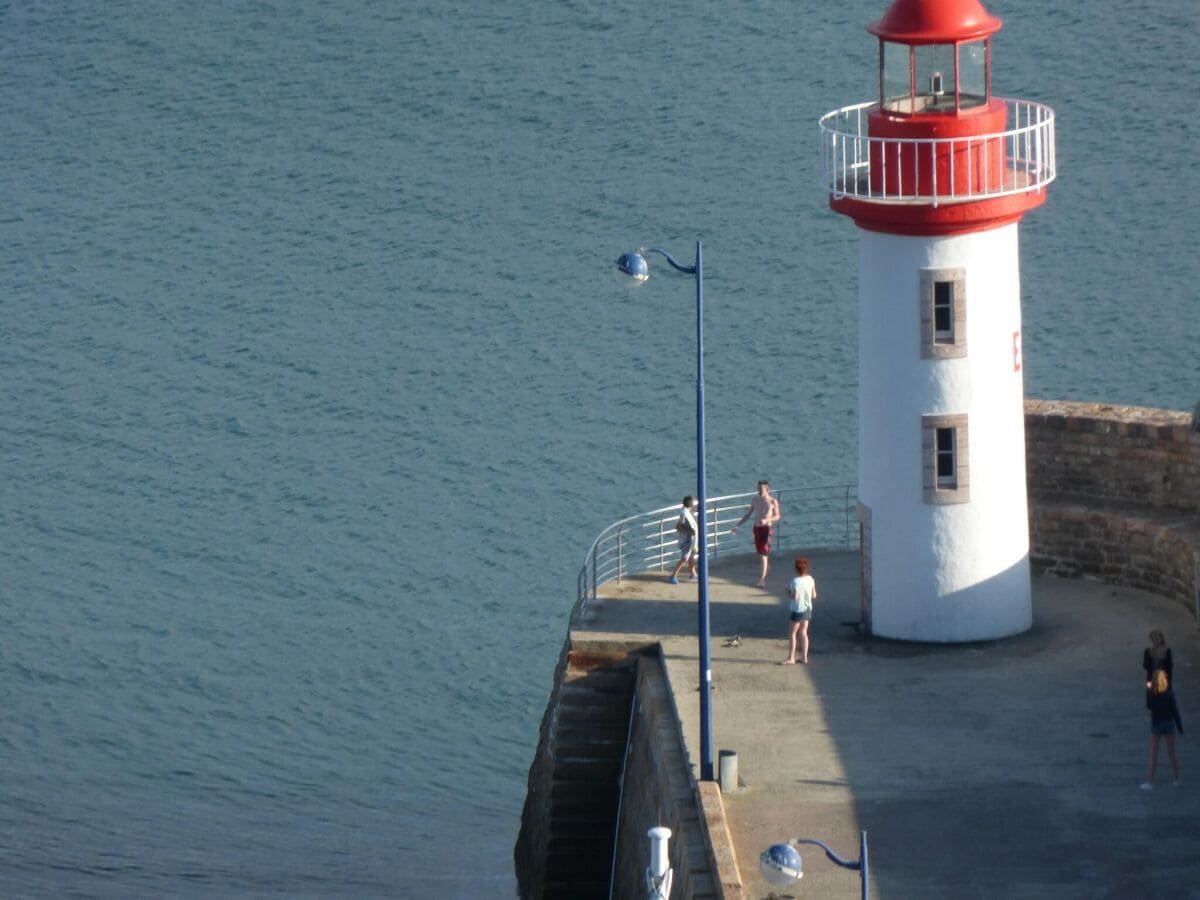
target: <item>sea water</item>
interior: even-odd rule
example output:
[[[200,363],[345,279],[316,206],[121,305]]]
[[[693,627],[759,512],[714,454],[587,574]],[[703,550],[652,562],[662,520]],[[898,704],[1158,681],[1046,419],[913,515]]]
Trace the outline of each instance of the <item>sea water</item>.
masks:
[[[872,99],[877,43],[864,29],[885,3],[520,1],[374,4],[360,0],[193,4],[59,2],[0,5],[0,750],[0,896],[511,897],[512,855],[528,771],[584,552],[604,524],[694,490],[694,282],[651,256],[652,281],[632,293],[612,273],[619,253],[654,244],[688,264],[704,241],[708,493],[747,491],[762,476],[781,486],[847,483],[855,478],[856,229],[829,211],[818,181],[816,121],[827,110]],[[1188,4],[995,0],[994,92],[1055,108],[1060,178],[1021,227],[1026,394],[1190,409],[1199,397],[1196,221],[1198,68]]]

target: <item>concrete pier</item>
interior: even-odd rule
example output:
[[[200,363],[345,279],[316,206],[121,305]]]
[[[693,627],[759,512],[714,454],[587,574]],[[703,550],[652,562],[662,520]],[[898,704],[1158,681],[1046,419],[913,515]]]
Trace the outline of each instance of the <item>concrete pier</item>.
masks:
[[[1174,653],[1177,693],[1184,725],[1200,731],[1200,638],[1191,609],[1163,596],[1082,578],[1034,577],[1034,627],[1026,634],[1000,641],[950,646],[892,642],[858,634],[858,553],[805,551],[818,584],[809,666],[785,666],[787,618],[783,592],[794,552],[775,557],[766,591],[755,587],[757,559],[750,554],[720,557],[711,571],[714,749],[736,751],[742,787],[723,795],[699,784],[695,795],[711,834],[731,845],[709,849],[715,896],[761,898],[776,896],[758,874],[757,857],[768,845],[795,837],[819,838],[847,858],[857,857],[859,829],[868,831],[872,897],[1061,898],[1200,897],[1200,760],[1189,736],[1177,740],[1184,784],[1174,787],[1164,751],[1154,791],[1142,791],[1150,739],[1140,662],[1150,628],[1162,628]],[[589,618],[572,622],[569,644],[576,652],[634,650],[660,644],[693,784],[698,772],[696,585],[667,585],[665,576],[649,573],[606,585]],[[857,897],[858,873],[838,868],[811,846],[804,854],[805,876],[792,892],[796,897]],[[736,633],[738,646],[723,646]]]
[[[758,559],[725,541],[711,571],[714,754],[736,752],[740,787],[722,792],[715,782],[697,783],[699,738],[696,585],[668,585],[665,574],[647,573],[604,584],[584,615],[574,612],[534,763],[516,860],[524,896],[583,898],[577,853],[554,852],[560,846],[616,844],[614,896],[639,897],[648,826],[672,827],[676,898],[767,898],[775,896],[758,875],[757,855],[769,845],[798,836],[822,840],[846,858],[856,857],[860,828],[869,832],[872,897],[1200,898],[1200,759],[1189,736],[1177,739],[1184,784],[1174,787],[1164,752],[1154,791],[1142,791],[1150,739],[1140,660],[1151,628],[1163,629],[1174,652],[1176,693],[1185,725],[1200,733],[1200,439],[1191,413],[1079,402],[1031,400],[1025,402],[1034,626],[1005,640],[953,645],[893,642],[860,633],[859,553],[793,549],[774,557],[767,590],[756,589]],[[809,556],[820,594],[814,613],[810,666],[782,666],[788,626],[783,591],[795,555]],[[857,897],[858,876],[809,851],[795,897]],[[603,800],[620,794],[616,812],[591,815],[588,833],[576,836],[571,803],[581,795]],[[598,724],[628,720],[628,769],[602,750],[620,742]],[[609,895],[603,872],[592,879],[598,898]],[[577,748],[580,720],[590,746]]]

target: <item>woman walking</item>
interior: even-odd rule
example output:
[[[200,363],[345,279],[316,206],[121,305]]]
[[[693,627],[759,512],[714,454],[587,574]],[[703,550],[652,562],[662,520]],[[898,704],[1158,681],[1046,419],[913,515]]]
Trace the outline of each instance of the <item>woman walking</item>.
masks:
[[[1156,771],[1160,736],[1165,740],[1168,756],[1174,775],[1176,787],[1181,783],[1174,741],[1176,730],[1182,736],[1183,729],[1175,698],[1165,669],[1158,668],[1147,685],[1149,693],[1147,703],[1150,710],[1151,722],[1150,750],[1147,780],[1140,785],[1143,790],[1152,790]]]
[[[780,664],[787,665],[795,664],[798,640],[801,654],[800,663],[808,664],[809,646],[808,626],[811,619],[813,603],[818,596],[814,578],[809,573],[809,562],[805,557],[795,560],[796,576],[790,582],[788,587],[789,607],[791,624],[789,657]]]

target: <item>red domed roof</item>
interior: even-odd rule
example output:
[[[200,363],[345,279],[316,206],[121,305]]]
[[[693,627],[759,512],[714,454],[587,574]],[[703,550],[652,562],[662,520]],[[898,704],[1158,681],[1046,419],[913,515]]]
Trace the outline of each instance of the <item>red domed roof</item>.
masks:
[[[882,39],[910,44],[950,43],[984,38],[998,31],[1002,24],[1000,19],[988,13],[978,0],[895,0],[881,19],[868,26],[867,30]]]

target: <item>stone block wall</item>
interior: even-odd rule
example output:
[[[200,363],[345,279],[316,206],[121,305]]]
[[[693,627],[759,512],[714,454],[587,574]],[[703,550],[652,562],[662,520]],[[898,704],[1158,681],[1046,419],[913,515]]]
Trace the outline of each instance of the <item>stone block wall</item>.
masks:
[[[1200,511],[1200,432],[1193,428],[1191,413],[1105,404],[1028,400],[1025,409],[1028,483],[1032,497],[1097,497],[1107,502],[1126,502],[1155,508]]]
[[[1031,517],[1031,543],[1035,570],[1066,576],[1088,575],[1102,580],[1152,592],[1176,600],[1191,610],[1195,609],[1197,578],[1197,536],[1128,512],[1103,511],[1083,506],[1044,503],[1036,506]]]
[[[551,837],[549,805],[554,769],[554,760],[550,750],[555,713],[567,671],[569,642],[564,642],[554,673],[552,690],[540,727],[538,746],[528,774],[527,788],[518,840],[514,849],[514,865],[521,897],[541,897],[544,875],[544,862]]]
[[[1200,618],[1200,436],[1189,413],[1113,405],[1030,400],[1026,402],[1027,473],[1030,497],[1031,560],[1035,570],[1069,576],[1084,575],[1149,591],[1177,600]]]
[[[691,777],[671,689],[660,656],[652,655],[640,659],[632,719],[632,731],[624,782],[617,847],[615,897],[646,897],[644,877],[649,863],[648,829],[660,825],[671,829],[670,857],[673,874],[672,898],[718,898],[708,857],[707,841],[699,814],[695,783]]]

